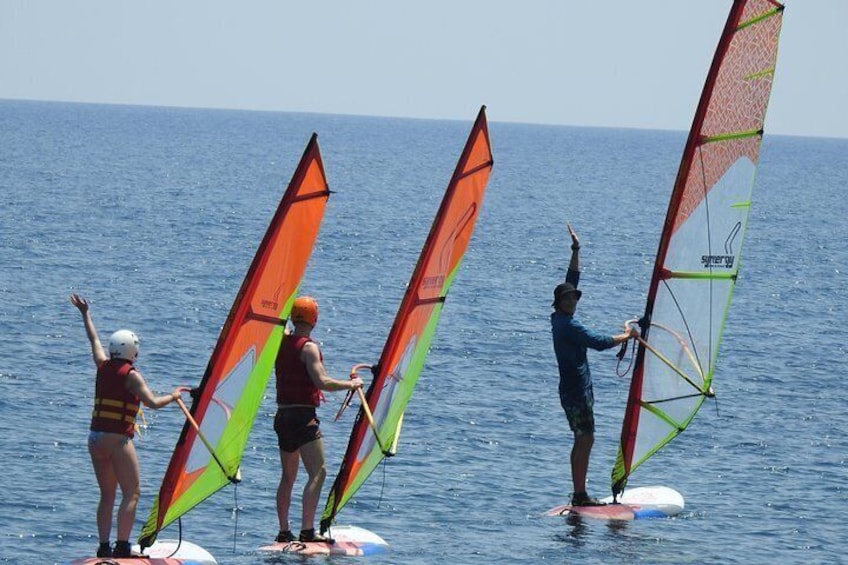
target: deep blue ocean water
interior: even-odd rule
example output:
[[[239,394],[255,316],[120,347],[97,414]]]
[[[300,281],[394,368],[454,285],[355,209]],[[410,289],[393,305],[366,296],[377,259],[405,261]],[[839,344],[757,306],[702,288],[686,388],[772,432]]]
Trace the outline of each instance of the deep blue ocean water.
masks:
[[[566,500],[570,489],[569,452],[572,440],[557,397],[557,373],[549,332],[551,290],[562,278],[569,252],[566,222],[572,222],[583,242],[580,319],[610,333],[642,309],[660,230],[686,133],[500,124],[496,108],[488,109],[496,165],[474,236],[443,313],[431,351],[408,410],[398,455],[377,471],[338,519],[376,531],[392,545],[390,554],[363,563],[611,562],[696,563],[834,562],[843,560],[848,477],[846,313],[848,140],[765,137],[741,270],[714,384],[718,399],[707,402],[688,431],[633,475],[630,486],[664,484],[682,492],[688,507],[678,518],[613,524],[544,518],[539,513]],[[156,392],[198,383],[243,275],[311,133],[317,131],[333,194],[302,289],[321,301],[322,318],[316,330],[331,375],[345,379],[351,364],[376,360],[477,109],[470,108],[467,122],[411,120],[343,116],[0,101],[0,460],[0,562],[53,563],[89,554],[96,546],[96,488],[85,444],[93,390],[93,366],[79,313],[67,301],[72,291],[88,297],[101,338],[123,326],[142,337],[141,371]],[[244,456],[241,486],[226,488],[183,518],[183,536],[211,551],[222,564],[302,562],[301,558],[270,560],[253,551],[277,533],[274,497],[280,467],[272,426],[273,392],[270,387]],[[628,381],[615,376],[615,356],[607,352],[591,354],[598,428],[589,477],[591,493],[606,495]],[[149,427],[137,445],[142,467],[142,495],[134,536],[140,531],[183,422],[174,406],[146,413]],[[325,495],[347,442],[351,418],[331,422],[342,395],[332,395],[321,409],[329,474]],[[178,535],[173,525],[161,537]]]

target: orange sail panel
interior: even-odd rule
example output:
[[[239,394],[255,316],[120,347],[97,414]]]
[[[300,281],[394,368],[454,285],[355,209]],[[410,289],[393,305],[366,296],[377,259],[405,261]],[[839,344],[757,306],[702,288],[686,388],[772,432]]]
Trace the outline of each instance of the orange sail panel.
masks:
[[[734,0],[698,105],[670,200],[649,289],[645,313],[640,323],[642,336],[634,366],[617,459],[612,472],[612,493],[621,493],[631,473],[689,425],[706,397],[713,395],[711,386],[723,329],[736,281],[763,132],[763,127],[775,69],[784,6],[773,0]]]
[[[378,363],[372,369],[374,377],[365,397],[374,417],[376,435],[361,406],[353,428],[346,453],[322,515],[321,528],[325,532],[342,508],[362,485],[385,456],[394,454],[403,414],[424,363],[449,288],[458,271],[478,216],[493,163],[484,106],[480,111],[447,189],[424,246]]]
[[[317,141],[317,135],[313,134],[256,253],[227,318],[200,385],[193,393],[192,416],[200,426],[201,438],[188,421],[183,428],[149,517],[138,540],[142,547],[150,547],[160,530],[229,483],[238,481],[237,474],[247,439],[271,373],[289,313],[312,251],[330,194]]]

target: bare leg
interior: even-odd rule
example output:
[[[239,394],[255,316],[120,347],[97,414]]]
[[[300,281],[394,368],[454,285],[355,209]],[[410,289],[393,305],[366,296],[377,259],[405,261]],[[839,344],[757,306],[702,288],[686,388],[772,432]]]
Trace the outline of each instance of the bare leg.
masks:
[[[571,461],[572,477],[574,493],[581,493],[586,492],[586,479],[588,470],[590,454],[594,441],[594,436],[591,432],[590,433],[575,434],[574,444],[571,453]]]
[[[97,520],[98,534],[100,543],[108,543],[110,538],[111,525],[117,486],[117,480],[112,466],[111,453],[109,446],[109,438],[101,435],[95,443],[89,442],[89,452],[100,492],[100,497],[97,510]]]
[[[277,513],[281,531],[285,531],[290,530],[289,517],[289,511],[291,503],[291,495],[297,474],[299,462],[299,451],[291,452],[291,453],[280,450],[280,455],[282,471],[280,480],[277,491],[276,497]]]
[[[302,530],[314,529],[314,520],[323,484],[326,477],[326,472],[322,439],[318,438],[300,448],[301,457],[308,475],[308,479],[303,492],[302,523]]]
[[[139,465],[134,445],[131,439],[125,437],[123,442],[116,446],[113,453],[112,461],[115,474],[122,493],[122,499],[118,509],[117,520],[117,540],[125,541],[129,540],[134,522],[137,506],[140,494],[139,487]]]

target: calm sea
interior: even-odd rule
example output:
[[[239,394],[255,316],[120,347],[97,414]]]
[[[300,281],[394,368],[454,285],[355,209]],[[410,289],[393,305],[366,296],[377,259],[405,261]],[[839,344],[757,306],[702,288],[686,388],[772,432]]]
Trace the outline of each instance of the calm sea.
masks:
[[[833,562],[844,558],[848,468],[846,355],[848,141],[768,136],[764,141],[742,269],[714,382],[717,398],[706,404],[687,432],[633,475],[631,486],[665,484],[683,493],[688,507],[678,518],[609,524],[540,517],[540,512],[565,501],[571,487],[568,460],[571,437],[557,397],[557,373],[549,334],[550,290],[562,278],[568,255],[567,221],[573,224],[583,244],[581,319],[598,330],[616,331],[623,320],[641,312],[665,209],[685,139],[685,133],[500,124],[496,107],[488,109],[496,165],[476,232],[446,305],[427,363],[407,413],[398,455],[378,470],[339,519],[379,532],[392,546],[390,555],[362,562],[384,563]],[[142,339],[141,370],[156,392],[198,382],[247,266],[312,131],[317,130],[333,194],[302,289],[321,300],[322,318],[316,330],[331,375],[343,379],[352,364],[376,361],[427,232],[478,108],[463,122],[294,114],[0,101],[0,461],[0,562],[53,563],[88,554],[96,547],[96,487],[85,445],[93,390],[93,367],[79,314],[67,301],[71,291],[86,295],[102,338],[120,327],[132,328]],[[244,455],[242,485],[225,489],[183,518],[182,535],[210,550],[222,564],[269,563],[254,551],[277,533],[274,496],[279,474],[270,388]],[[609,352],[591,354],[599,425],[590,470],[590,492],[606,495],[628,381],[615,376],[615,356]],[[146,412],[149,426],[138,446],[142,468],[142,495],[134,537],[146,517],[182,424],[176,408]],[[332,422],[340,394],[321,408],[331,485],[353,418]],[[176,537],[174,525],[162,537]]]

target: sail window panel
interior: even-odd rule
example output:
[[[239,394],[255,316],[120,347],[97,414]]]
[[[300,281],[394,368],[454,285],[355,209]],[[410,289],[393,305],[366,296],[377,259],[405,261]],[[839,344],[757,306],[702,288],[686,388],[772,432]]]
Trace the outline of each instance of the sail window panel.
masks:
[[[747,221],[749,202],[755,170],[755,164],[745,157],[741,157],[718,179],[705,198],[703,189],[693,190],[686,194],[685,202],[699,200],[686,216],[678,215],[679,222],[671,238],[664,268],[674,273],[716,273],[733,274],[737,272],[739,260],[738,255]],[[693,174],[700,174],[701,168],[693,165]]]
[[[234,465],[240,460],[241,446],[247,442],[247,432],[251,426],[261,398],[261,390],[256,390],[251,394],[244,392],[250,388],[251,379],[258,373],[264,373],[261,378],[266,383],[272,368],[265,362],[264,369],[257,363],[255,347],[251,347],[244,355],[229,374],[217,386],[210,405],[220,415],[218,419],[222,428],[229,427],[223,437],[218,441],[213,441],[207,433],[207,437],[213,444],[225,464]],[[279,338],[270,340],[277,346],[270,348],[276,351],[279,343]],[[246,415],[242,406],[248,402],[251,406]],[[238,449],[234,450],[231,447],[233,442],[238,442]],[[270,347],[266,345],[263,350],[266,357]],[[252,326],[260,326],[260,323],[252,322]],[[204,418],[204,425],[208,422]]]
[[[734,286],[731,279],[704,280],[700,279],[679,279],[662,286],[658,290],[648,341],[651,346],[700,387],[712,366],[712,356],[719,341],[721,327]],[[650,370],[657,359],[664,367],[669,366],[654,354],[646,351],[646,380],[654,380]],[[651,391],[646,384],[643,388],[644,393],[656,392],[659,398],[678,396],[678,389]],[[675,375],[676,380],[681,380],[681,376]]]
[[[634,443],[632,456],[633,468],[637,467],[654,452],[658,450],[679,433],[680,428],[669,424],[666,420],[648,410],[642,408],[639,413],[638,434]]]
[[[391,356],[385,360],[392,366],[384,380],[378,396],[370,402],[375,422],[384,446],[388,446],[393,442],[398,431],[398,424],[410,399],[424,364],[428,350],[435,332],[443,303],[432,303],[425,306],[421,305],[407,321],[402,334],[406,347],[396,356]],[[359,473],[359,469],[373,470],[382,459],[384,455],[380,450],[373,432],[370,428],[365,428],[363,442],[358,449],[354,465],[358,472],[351,474],[355,482],[363,483],[369,473]],[[407,333],[421,328],[421,324],[426,324],[420,334]],[[342,500],[348,500],[346,495]]]

